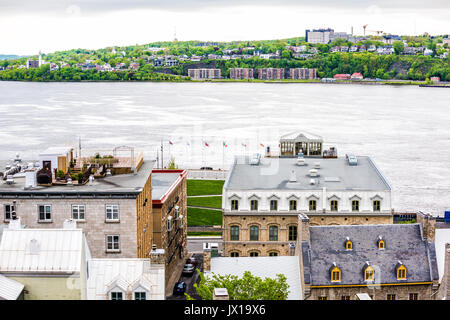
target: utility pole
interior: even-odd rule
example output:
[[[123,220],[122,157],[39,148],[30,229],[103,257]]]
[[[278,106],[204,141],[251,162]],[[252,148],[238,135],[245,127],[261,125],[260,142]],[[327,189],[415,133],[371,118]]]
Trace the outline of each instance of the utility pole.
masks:
[[[163,140],[161,140],[161,169],[164,169],[163,154]]]

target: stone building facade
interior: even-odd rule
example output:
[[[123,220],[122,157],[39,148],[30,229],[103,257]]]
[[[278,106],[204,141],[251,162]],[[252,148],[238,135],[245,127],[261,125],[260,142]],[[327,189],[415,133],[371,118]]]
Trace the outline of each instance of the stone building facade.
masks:
[[[358,157],[359,164],[355,166],[348,164],[346,159],[305,158],[302,166],[296,165],[296,158],[263,158],[257,163],[253,163],[246,157],[237,157],[224,184],[222,201],[223,215],[223,255],[231,256],[288,255],[290,244],[297,240],[297,214],[307,213],[311,221],[311,225],[349,225],[372,224],[393,224],[390,186],[369,157]]]
[[[152,206],[148,203],[152,198],[152,182],[151,171],[154,163],[150,160],[142,165],[136,175],[132,174],[117,175],[97,179],[90,185],[37,187],[24,190],[22,178],[16,178],[13,185],[0,184],[0,212],[2,216],[0,224],[8,224],[11,217],[7,212],[13,207],[16,216],[21,218],[22,223],[29,228],[62,228],[65,219],[74,219],[85,234],[93,257],[98,258],[147,258],[152,248],[153,241],[152,224],[153,226]]]

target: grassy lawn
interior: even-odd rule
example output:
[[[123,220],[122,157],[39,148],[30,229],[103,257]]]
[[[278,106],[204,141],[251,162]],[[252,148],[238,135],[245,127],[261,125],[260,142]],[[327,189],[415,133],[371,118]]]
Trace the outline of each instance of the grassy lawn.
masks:
[[[203,197],[187,198],[187,205],[190,206],[210,207],[211,208],[221,208],[222,201],[222,197],[220,196],[214,196],[210,197],[206,196],[208,197]]]
[[[187,218],[188,226],[192,226],[215,225],[222,225],[222,211],[193,208],[187,208]]]
[[[189,179],[188,181],[187,179],[187,194],[188,196],[197,195],[215,195],[222,194],[222,191],[223,185],[225,181],[223,180],[202,180],[198,179],[198,180]]]
[[[220,232],[202,232],[190,231],[192,232],[187,232],[187,235],[190,236],[200,236],[198,237],[205,236],[220,236],[223,234]]]

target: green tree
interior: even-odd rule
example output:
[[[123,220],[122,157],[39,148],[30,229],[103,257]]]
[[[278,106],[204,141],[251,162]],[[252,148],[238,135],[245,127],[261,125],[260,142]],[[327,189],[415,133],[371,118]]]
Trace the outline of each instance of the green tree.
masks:
[[[199,284],[200,285],[194,284],[197,293],[201,298],[203,300],[213,300],[213,288],[226,288],[228,292],[230,300],[286,300],[289,293],[289,286],[287,283],[287,279],[283,274],[279,274],[274,278],[267,278],[263,279],[259,277],[252,275],[250,271],[246,271],[241,278],[234,275],[217,275],[213,273],[211,277],[206,278],[200,271],[199,273],[201,280]],[[188,300],[192,300],[194,299],[187,294],[185,294]]]
[[[400,53],[403,52],[404,48],[404,46],[403,42],[399,41],[395,41],[393,44],[393,47],[396,55],[402,54]]]

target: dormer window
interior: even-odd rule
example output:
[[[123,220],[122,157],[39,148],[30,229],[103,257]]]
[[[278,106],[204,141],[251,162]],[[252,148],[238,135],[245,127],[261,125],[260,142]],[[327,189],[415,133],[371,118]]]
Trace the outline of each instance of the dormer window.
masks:
[[[335,261],[330,269],[330,274],[332,283],[333,282],[340,282],[341,280],[341,271],[338,266],[337,267]]]
[[[258,200],[251,200],[250,202],[252,212],[253,211],[257,211],[258,209]]]
[[[347,237],[346,240],[345,245],[345,249],[347,250],[351,250],[353,249],[353,245],[351,240]]]
[[[134,300],[147,300],[147,295],[145,291],[135,291],[133,296]]]
[[[336,200],[331,200],[330,203],[330,210],[333,211],[338,211],[338,201]]]
[[[237,200],[231,200],[231,210],[236,211],[238,210],[239,205],[239,201]]]
[[[373,268],[369,263],[370,262],[366,262],[364,269],[364,280],[367,281],[372,281],[374,280],[375,272]]]
[[[352,211],[355,212],[359,211],[359,200],[352,200]]]
[[[270,210],[273,211],[277,211],[278,209],[278,201],[276,200],[270,200]]]
[[[385,243],[384,239],[380,236],[378,238],[378,247],[380,250],[384,250],[385,248]]]
[[[397,266],[396,264],[397,280],[406,280],[407,278],[407,270],[406,268],[401,261],[398,261]]]
[[[110,294],[110,300],[124,300],[123,297],[123,292],[117,291],[111,291]]]

